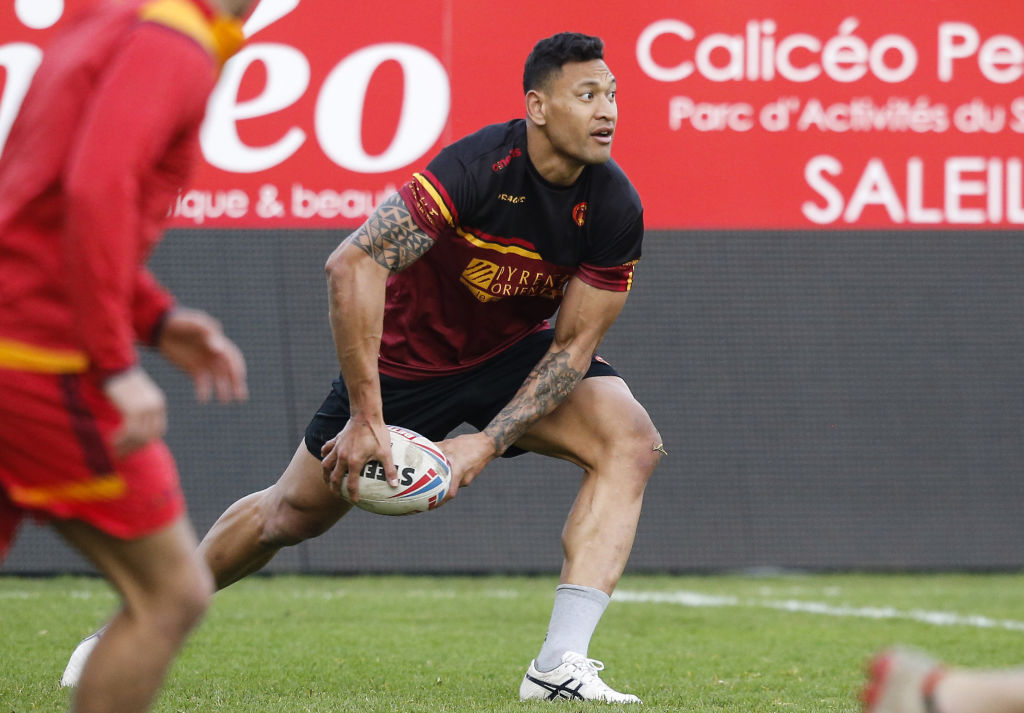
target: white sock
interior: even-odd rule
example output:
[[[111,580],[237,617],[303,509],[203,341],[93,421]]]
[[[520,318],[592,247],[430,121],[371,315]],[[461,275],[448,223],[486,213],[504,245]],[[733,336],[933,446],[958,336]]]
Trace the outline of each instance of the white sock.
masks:
[[[554,604],[546,637],[535,663],[537,669],[543,672],[550,671],[561,664],[563,655],[567,650],[586,656],[593,633],[610,600],[609,595],[598,589],[576,585],[564,584],[557,587]]]

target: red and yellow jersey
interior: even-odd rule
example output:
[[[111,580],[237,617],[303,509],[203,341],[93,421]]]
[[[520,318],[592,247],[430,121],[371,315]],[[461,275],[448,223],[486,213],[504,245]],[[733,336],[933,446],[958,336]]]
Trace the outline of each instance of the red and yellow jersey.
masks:
[[[199,0],[124,0],[98,3],[68,24],[49,47],[31,85],[0,160],[0,367],[57,373],[93,371],[103,375],[125,369],[136,361],[135,340],[147,341],[173,299],[142,266],[159,237],[172,198],[188,178],[198,151],[198,129],[223,58],[240,44],[241,35],[225,31],[226,24]]]
[[[389,277],[379,369],[382,373],[404,379],[420,379],[466,371],[544,326],[560,304],[566,284],[574,276],[599,289],[628,291],[632,285],[633,267],[640,256],[644,229],[641,200],[625,174],[614,162],[586,167],[577,181],[568,187],[551,184],[538,174],[527,157],[525,120],[489,126],[445,148],[427,167],[399,190],[417,224],[437,242],[408,269]]]

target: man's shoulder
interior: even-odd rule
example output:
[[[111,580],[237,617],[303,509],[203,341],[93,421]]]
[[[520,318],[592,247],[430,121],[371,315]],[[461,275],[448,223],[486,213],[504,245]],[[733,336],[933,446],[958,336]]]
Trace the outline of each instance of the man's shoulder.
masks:
[[[518,147],[525,152],[525,121],[521,119],[501,123],[487,125],[465,136],[446,147],[443,152],[456,155],[466,166],[483,160],[489,165],[514,149]],[[497,159],[492,158],[499,154]]]
[[[642,201],[638,192],[624,171],[614,160],[611,159],[605,163],[592,167],[591,182],[594,189],[606,198],[612,198],[618,203],[632,207],[638,210],[642,210]]]

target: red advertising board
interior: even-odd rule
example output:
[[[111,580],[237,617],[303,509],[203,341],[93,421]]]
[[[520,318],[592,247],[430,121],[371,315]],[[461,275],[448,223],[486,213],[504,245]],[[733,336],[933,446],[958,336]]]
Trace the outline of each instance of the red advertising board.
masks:
[[[1024,219],[1024,3],[1001,0],[909,0],[880,2],[735,0],[728,3],[652,0],[629,7],[601,0],[504,5],[463,0],[425,0],[393,6],[313,0],[262,0],[247,26],[249,45],[227,65],[209,108],[202,139],[205,162],[172,209],[177,226],[256,227],[354,227],[387,194],[447,143],[485,124],[522,116],[521,67],[535,40],[567,28],[604,37],[608,64],[618,79],[619,122],[613,152],[643,197],[649,228],[819,229],[824,228],[1020,228]],[[50,33],[89,0],[9,0],[0,7],[0,65],[5,69],[0,105],[0,143],[5,137]]]

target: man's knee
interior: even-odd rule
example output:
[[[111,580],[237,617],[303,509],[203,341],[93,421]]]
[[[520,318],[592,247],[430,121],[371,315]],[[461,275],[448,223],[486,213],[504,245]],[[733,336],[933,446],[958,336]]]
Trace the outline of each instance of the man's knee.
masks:
[[[645,410],[639,407],[639,413],[634,415],[629,421],[629,426],[620,430],[614,440],[613,449],[618,457],[626,459],[631,466],[628,470],[645,485],[666,452],[661,436]]]
[[[189,575],[180,579],[171,608],[176,611],[180,617],[181,628],[186,631],[194,627],[201,619],[210,605],[215,590],[214,581],[209,569],[204,563],[196,559]]]
[[[661,436],[644,409],[637,404],[632,411],[624,410],[593,438],[587,439],[587,453],[580,453],[582,463],[587,464],[586,471],[600,475],[599,481],[608,483],[624,494],[631,489],[638,496],[642,495],[649,480],[665,452]]]
[[[139,582],[140,586],[132,586],[123,592],[123,612],[129,619],[171,641],[180,641],[200,621],[210,605],[214,590],[213,578],[207,566],[190,551],[190,556],[169,560],[158,579]]]
[[[588,473],[601,476],[594,482],[614,484],[616,489],[633,484],[638,495],[642,491],[665,451],[661,436],[644,407],[633,397],[625,383],[618,377],[585,378],[566,402],[553,413],[536,424],[517,445],[527,450],[563,459],[576,464]]]

